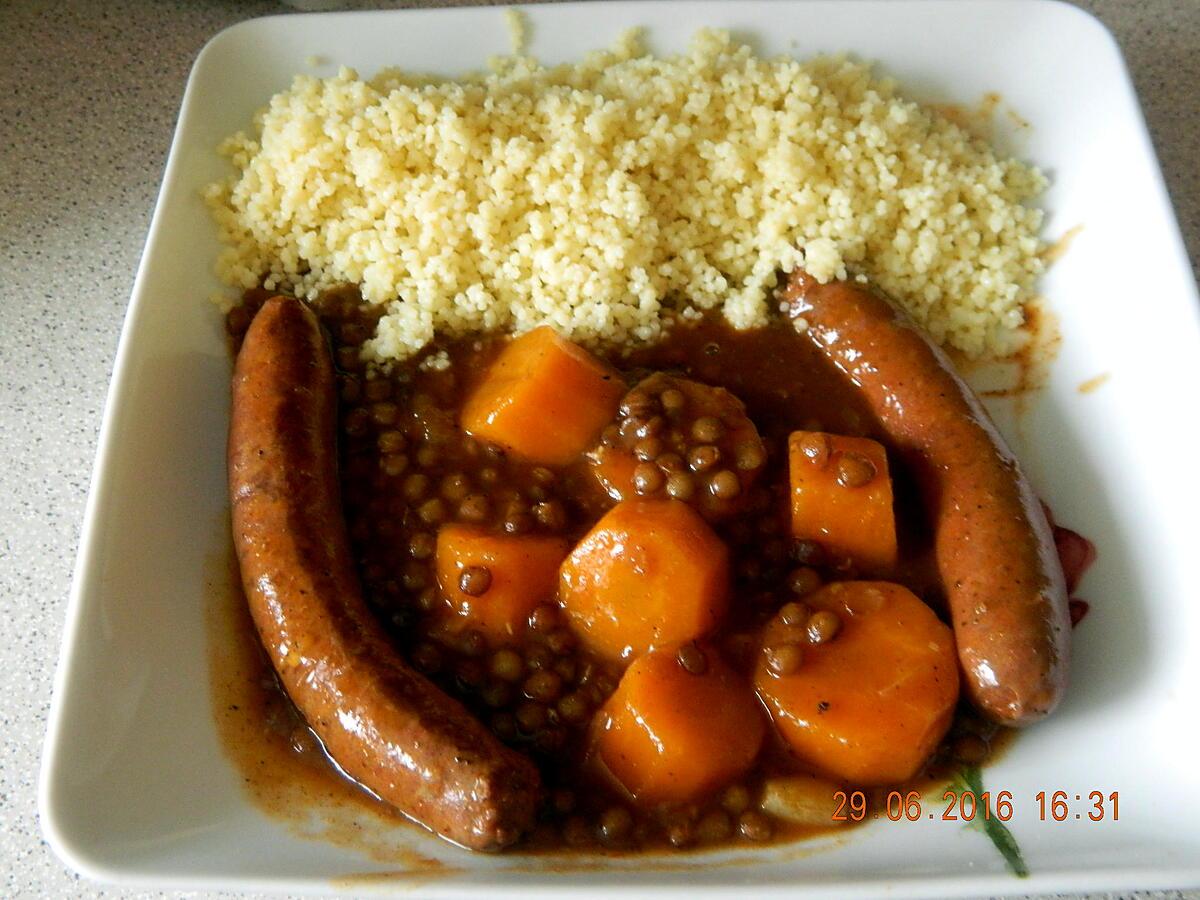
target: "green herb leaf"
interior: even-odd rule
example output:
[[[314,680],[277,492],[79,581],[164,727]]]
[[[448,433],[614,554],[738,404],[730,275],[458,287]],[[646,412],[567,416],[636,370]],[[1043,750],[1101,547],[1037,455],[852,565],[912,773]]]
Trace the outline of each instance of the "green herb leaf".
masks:
[[[993,816],[982,818],[977,815],[971,824],[984,832],[1004,859],[1011,872],[1018,877],[1027,877],[1029,873],[1016,840],[1003,822]],[[984,793],[981,770],[977,765],[963,766],[954,781],[961,784],[964,789],[971,791],[978,800]]]

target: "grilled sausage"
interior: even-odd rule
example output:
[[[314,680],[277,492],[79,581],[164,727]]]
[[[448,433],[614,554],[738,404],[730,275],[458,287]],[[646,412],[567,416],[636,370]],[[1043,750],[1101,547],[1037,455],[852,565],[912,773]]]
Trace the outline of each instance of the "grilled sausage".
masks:
[[[298,300],[276,296],[265,303],[252,323],[236,361],[228,458],[234,536],[244,588],[259,635],[287,692],[339,766],[369,790],[441,836],[472,849],[497,849],[513,842],[533,823],[539,786],[538,771],[528,758],[504,746],[460,704],[408,666],[397,654],[366,607],[352,561],[337,482],[335,381],[329,351],[314,314]]]
[[[1034,492],[972,391],[954,372],[947,358],[902,314],[881,298],[847,283],[822,284],[797,271],[781,292],[793,316],[805,319],[809,339],[862,392],[917,481],[933,520],[937,568],[946,593],[967,690],[976,705],[993,720],[1008,725],[1026,725],[1054,710],[1065,689],[1069,659],[1070,626],[1064,576],[1045,515]]]

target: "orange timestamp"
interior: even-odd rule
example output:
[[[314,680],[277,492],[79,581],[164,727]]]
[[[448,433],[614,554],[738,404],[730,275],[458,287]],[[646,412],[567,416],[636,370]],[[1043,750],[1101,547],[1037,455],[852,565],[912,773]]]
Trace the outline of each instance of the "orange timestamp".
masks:
[[[862,791],[835,791],[833,797],[835,807],[831,819],[836,822],[861,822],[868,818],[901,821],[933,820],[970,822],[977,819],[1007,822],[1014,816],[1014,798],[1011,791],[979,791],[951,789],[944,792],[939,803],[932,804],[921,792],[892,790],[883,795],[882,809],[872,809],[871,798]],[[1086,794],[1072,794],[1062,790],[1050,792],[1042,790],[1034,796],[1039,821],[1063,822],[1068,820],[1119,821],[1119,792],[1092,791]]]

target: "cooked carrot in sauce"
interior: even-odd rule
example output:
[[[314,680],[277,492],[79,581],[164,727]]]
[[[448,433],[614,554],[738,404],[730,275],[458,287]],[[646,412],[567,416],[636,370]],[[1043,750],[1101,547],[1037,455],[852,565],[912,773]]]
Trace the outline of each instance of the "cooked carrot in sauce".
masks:
[[[885,448],[878,442],[866,438],[845,436],[815,431],[796,431],[789,437],[789,460],[792,536],[798,539],[817,541],[831,553],[845,557],[862,570],[870,572],[886,572],[896,565],[897,542],[893,508],[893,495]]]
[[[883,582],[840,582],[826,586],[782,608],[764,629],[754,682],[781,736],[799,758],[820,772],[861,785],[885,785],[905,782],[916,774],[948,730],[958,697],[959,679],[952,633],[923,602],[902,586]]]
[[[757,755],[766,731],[759,706],[744,680],[722,660],[717,650],[704,644],[669,645],[641,656],[629,668],[595,720],[595,749],[600,761],[638,805],[648,806],[697,800],[720,788],[749,768]]]
[[[559,598],[572,626],[588,649],[612,661],[627,660],[665,644],[688,640],[710,633],[720,624],[728,602],[728,550],[699,515],[680,500],[631,500],[620,502],[579,542],[562,567]]]
[[[493,643],[513,642],[524,632],[530,614],[542,603],[553,598],[557,585],[558,568],[569,548],[565,540],[551,536],[495,534],[475,525],[447,524],[438,531],[436,547],[437,580],[450,608],[457,615],[453,625],[478,628]]]
[[[492,442],[530,461],[551,465],[564,465],[573,461],[586,449],[613,414],[618,400],[625,388],[617,373],[581,348],[559,337],[551,328],[543,325],[512,341],[499,355],[462,407],[461,420],[464,431],[478,439]]]

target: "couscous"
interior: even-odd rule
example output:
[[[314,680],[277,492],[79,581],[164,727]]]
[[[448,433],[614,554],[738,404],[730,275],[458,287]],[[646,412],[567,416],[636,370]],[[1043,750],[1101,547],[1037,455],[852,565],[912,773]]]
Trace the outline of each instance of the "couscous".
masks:
[[[644,51],[635,33],[578,64],[546,68],[520,55],[500,60],[493,72],[455,80],[433,80],[390,69],[366,80],[349,68],[326,80],[301,75],[258,116],[253,130],[223,143],[235,173],[206,191],[224,246],[217,269],[223,282],[237,291],[261,285],[310,298],[339,283],[358,285],[365,300],[386,310],[364,352],[375,361],[401,360],[420,352],[435,335],[482,330],[526,331],[543,323],[584,344],[652,342],[671,318],[719,308],[736,328],[764,323],[777,277],[801,265],[820,281],[859,275],[887,293],[937,340],[971,356],[1002,355],[1020,345],[1024,309],[1041,269],[1040,209],[1027,205],[1046,185],[1038,170],[996,154],[962,128],[900,95],[894,83],[845,57],[762,59],[720,31],[700,31],[686,54],[657,58]]]

